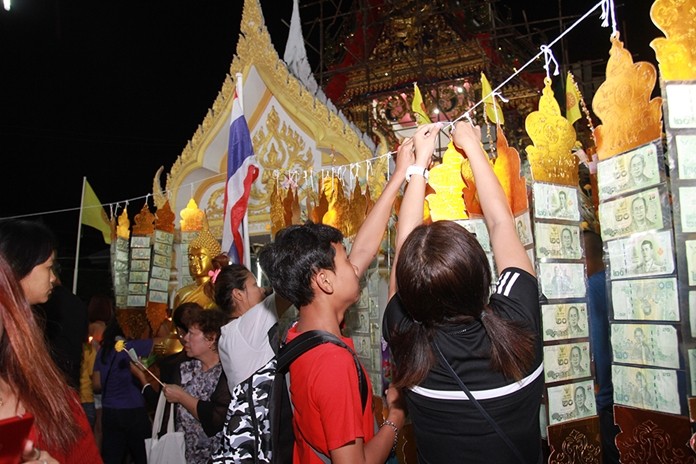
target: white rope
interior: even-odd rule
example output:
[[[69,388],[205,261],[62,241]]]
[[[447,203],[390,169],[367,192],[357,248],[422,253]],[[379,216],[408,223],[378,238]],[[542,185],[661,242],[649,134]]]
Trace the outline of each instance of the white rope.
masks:
[[[544,57],[545,63],[543,67],[546,71],[547,78],[551,79],[550,78],[550,64],[553,63],[555,67],[553,74],[555,76],[559,75],[559,65],[553,54],[552,50],[546,45],[542,45],[540,48],[543,53]]]

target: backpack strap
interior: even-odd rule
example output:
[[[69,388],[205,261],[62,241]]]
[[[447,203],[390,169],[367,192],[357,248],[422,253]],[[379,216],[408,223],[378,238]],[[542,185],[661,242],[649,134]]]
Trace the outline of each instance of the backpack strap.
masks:
[[[320,330],[310,330],[302,333],[293,340],[280,348],[277,359],[277,373],[284,374],[288,372],[291,363],[304,353],[324,343],[331,343],[341,347],[349,351],[353,358],[357,372],[363,413],[367,405],[368,393],[367,381],[359,360],[354,351],[339,338],[329,332]]]

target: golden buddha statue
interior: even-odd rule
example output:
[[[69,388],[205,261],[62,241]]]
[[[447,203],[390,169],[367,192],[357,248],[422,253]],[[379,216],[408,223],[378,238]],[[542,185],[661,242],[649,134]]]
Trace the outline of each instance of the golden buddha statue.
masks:
[[[211,278],[214,258],[221,254],[221,247],[219,243],[208,229],[204,228],[190,243],[188,249],[188,255],[189,271],[195,282],[189,285],[182,287],[177,293],[174,300],[174,308],[178,307],[181,303],[192,302],[197,303],[202,307],[206,309],[216,308],[216,304],[208,295],[205,290],[207,284]]]

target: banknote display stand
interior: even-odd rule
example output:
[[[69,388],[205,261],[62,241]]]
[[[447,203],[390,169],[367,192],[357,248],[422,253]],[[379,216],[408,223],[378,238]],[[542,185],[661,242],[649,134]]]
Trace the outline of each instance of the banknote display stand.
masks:
[[[581,229],[580,201],[581,195],[576,187],[550,183],[537,182],[533,185],[534,255],[542,298],[542,335],[544,346],[545,406],[550,457],[550,462],[600,462],[601,448],[595,397],[595,386],[589,337],[590,323],[586,295],[586,283],[583,244]]]

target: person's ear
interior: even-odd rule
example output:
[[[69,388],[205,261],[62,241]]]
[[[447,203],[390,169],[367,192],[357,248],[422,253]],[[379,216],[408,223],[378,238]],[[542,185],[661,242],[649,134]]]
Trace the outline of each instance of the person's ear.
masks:
[[[235,289],[232,290],[232,296],[233,300],[238,301],[242,301],[244,296],[244,292],[240,289],[235,288]]]
[[[328,294],[332,294],[334,290],[333,285],[331,279],[333,275],[323,270],[321,270],[314,275],[314,279],[315,283],[320,290]]]

